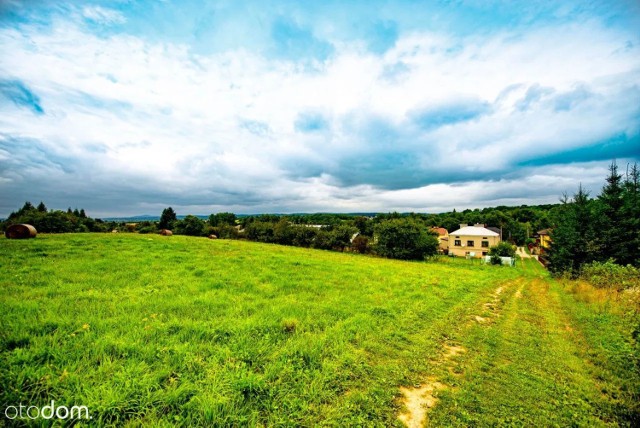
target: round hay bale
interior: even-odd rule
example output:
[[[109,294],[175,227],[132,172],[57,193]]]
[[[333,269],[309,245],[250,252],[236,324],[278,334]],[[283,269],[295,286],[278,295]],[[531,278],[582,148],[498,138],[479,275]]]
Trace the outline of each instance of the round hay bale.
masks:
[[[161,235],[166,236],[172,236],[172,231],[167,229],[162,229],[160,232]]]
[[[212,234],[207,237],[210,239],[218,239],[218,237],[214,234]]]
[[[11,239],[22,239],[35,238],[37,234],[37,231],[34,226],[27,224],[16,224],[10,226],[6,229],[5,234],[6,238]]]
[[[118,230],[116,229],[114,229],[110,232],[113,233],[118,233]]]

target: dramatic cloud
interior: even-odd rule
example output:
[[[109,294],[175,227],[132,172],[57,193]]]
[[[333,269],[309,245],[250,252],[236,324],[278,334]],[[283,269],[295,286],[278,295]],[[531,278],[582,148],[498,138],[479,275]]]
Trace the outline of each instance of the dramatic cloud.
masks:
[[[413,210],[433,212],[471,207],[555,202],[563,192],[573,192],[580,183],[597,194],[612,158],[620,164],[640,160],[640,10],[635,3],[548,6],[534,3],[521,10],[504,3],[467,2],[466,8],[434,2],[369,3],[350,6],[331,2],[321,7],[288,2],[221,4],[220,2],[140,2],[35,3],[32,9],[13,1],[0,8],[0,218],[29,200],[60,208],[79,206],[96,216],[156,213],[170,204],[181,213],[205,214],[222,209],[240,212],[361,211]]]

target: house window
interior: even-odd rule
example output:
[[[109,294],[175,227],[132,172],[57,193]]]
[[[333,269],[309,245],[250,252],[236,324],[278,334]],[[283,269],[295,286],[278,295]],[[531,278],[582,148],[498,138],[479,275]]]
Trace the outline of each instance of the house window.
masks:
[[[468,241],[467,242],[467,246],[470,247],[474,247],[475,245],[474,241],[470,240]]]
[[[487,248],[489,247],[489,243],[490,242],[486,241],[483,240],[481,245],[482,245],[483,248]]]
[[[487,256],[488,253],[485,251],[483,251],[482,254],[483,256]]]
[[[455,240],[454,245],[457,246],[461,246],[461,240]]]

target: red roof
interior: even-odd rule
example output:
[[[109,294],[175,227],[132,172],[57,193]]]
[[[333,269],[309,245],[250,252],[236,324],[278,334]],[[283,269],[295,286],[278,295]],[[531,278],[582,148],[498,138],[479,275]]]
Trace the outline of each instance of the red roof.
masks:
[[[444,236],[448,235],[448,231],[445,228],[441,227],[435,227],[431,228],[432,231],[437,233],[440,236]]]

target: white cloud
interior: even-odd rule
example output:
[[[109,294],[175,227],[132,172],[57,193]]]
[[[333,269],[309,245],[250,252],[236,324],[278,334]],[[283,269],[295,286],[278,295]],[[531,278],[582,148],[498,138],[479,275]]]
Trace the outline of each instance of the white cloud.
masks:
[[[83,17],[89,20],[97,23],[106,25],[119,24],[126,22],[126,19],[123,14],[115,10],[101,7],[99,6],[85,6],[82,10]]]
[[[501,180],[499,175],[513,170],[520,162],[593,144],[620,134],[638,137],[638,112],[633,103],[640,88],[640,56],[636,45],[629,47],[626,36],[592,22],[536,29],[522,35],[508,33],[464,39],[422,32],[401,36],[394,47],[381,57],[364,51],[360,45],[338,44],[335,56],[311,67],[239,50],[203,56],[193,54],[186,45],[150,42],[129,35],[97,36],[77,22],[58,19],[48,32],[35,25],[0,29],[0,44],[9,55],[0,56],[0,72],[3,78],[24,81],[40,98],[46,114],[37,117],[12,105],[0,105],[0,134],[37,140],[48,152],[77,159],[76,171],[63,174],[92,176],[92,185],[107,184],[114,176],[138,190],[137,182],[169,194],[191,193],[203,198],[223,192],[250,196],[243,212],[263,209],[363,211],[367,210],[448,208],[502,198],[497,189],[522,189],[520,199],[527,200],[527,189],[547,189],[549,193],[534,193],[529,201],[550,201],[559,184],[581,179],[565,174],[566,170],[532,169],[529,177]],[[464,101],[486,103],[488,111],[471,118],[422,129],[413,119],[413,112]],[[310,111],[320,112],[327,121],[328,130],[307,135],[294,129],[299,114]],[[124,23],[124,16],[117,11],[89,5],[82,10],[84,18],[103,24]],[[405,190],[383,190],[377,171],[383,170],[399,175],[419,174],[414,183],[399,185]],[[375,162],[350,187],[339,184],[352,174],[351,160],[374,155]],[[386,153],[403,152],[421,168],[409,171],[384,162]],[[581,167],[579,174],[601,173],[602,162]],[[547,88],[521,108],[533,88]],[[266,132],[250,132],[246,123],[262,124]],[[389,70],[401,70],[394,78],[389,78]],[[8,179],[0,172],[0,187]],[[240,207],[242,203],[234,200],[228,206]],[[371,126],[381,121],[380,130]]]

